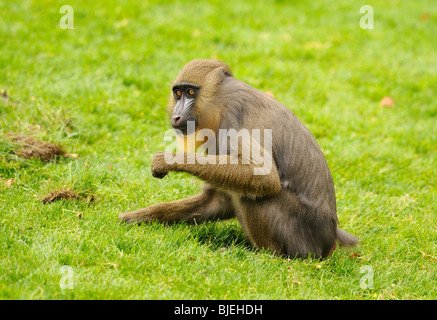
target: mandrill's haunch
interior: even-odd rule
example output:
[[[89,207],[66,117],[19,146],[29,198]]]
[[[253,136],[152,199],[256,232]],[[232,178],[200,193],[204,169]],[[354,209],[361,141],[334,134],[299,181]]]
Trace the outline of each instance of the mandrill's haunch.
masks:
[[[170,171],[187,172],[207,182],[201,193],[188,198],[167,203],[161,203],[139,210],[120,214],[119,218],[126,222],[137,223],[155,221],[174,223],[179,221],[200,222],[237,217],[250,241],[257,246],[290,257],[325,257],[336,247],[336,241],[345,246],[357,245],[358,238],[338,228],[335,193],[332,177],[322,151],[309,131],[292,112],[270,96],[235,78],[227,65],[218,60],[193,60],[182,69],[173,84],[171,97],[168,109],[172,125],[180,135],[191,134],[188,129],[193,123],[196,134],[207,128],[219,138],[222,131],[237,132],[256,130],[271,133],[271,143],[264,135],[257,139],[245,139],[241,136],[236,145],[229,144],[231,136],[208,141],[207,155],[203,156],[204,161],[200,161],[195,154],[187,153],[172,154],[161,152],[156,153],[152,161],[152,175],[162,179]],[[266,159],[270,159],[268,169],[255,174],[256,170],[266,165]],[[173,157],[179,157],[180,161],[167,161]],[[248,145],[251,152],[243,152]],[[259,153],[254,152],[256,146]]]

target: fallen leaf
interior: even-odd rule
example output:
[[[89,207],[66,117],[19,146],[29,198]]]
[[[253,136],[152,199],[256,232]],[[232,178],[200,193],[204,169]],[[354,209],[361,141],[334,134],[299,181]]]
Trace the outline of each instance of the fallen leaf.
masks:
[[[391,97],[387,96],[381,99],[379,106],[381,107],[392,108],[394,108],[395,107],[395,103],[393,99]]]
[[[14,179],[8,179],[6,183],[6,187],[8,188],[11,187],[14,181]]]
[[[9,100],[9,96],[7,94],[6,90],[2,89],[0,90],[0,94],[3,98],[4,103],[7,104],[8,104]]]
[[[430,19],[430,17],[429,13],[422,13],[420,17],[421,22],[422,21],[426,21]]]
[[[66,153],[62,156],[66,157],[73,158],[78,158],[78,154],[72,153]]]

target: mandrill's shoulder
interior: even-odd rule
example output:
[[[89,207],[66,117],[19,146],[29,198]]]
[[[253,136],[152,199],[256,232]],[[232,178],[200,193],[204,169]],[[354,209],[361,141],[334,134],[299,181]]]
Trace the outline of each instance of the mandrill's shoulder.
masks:
[[[227,107],[241,108],[252,113],[258,114],[264,110],[266,113],[275,111],[276,112],[281,111],[280,113],[284,112],[292,115],[291,111],[270,95],[253,87],[245,82],[233,77],[226,77],[223,81],[219,89],[215,98]]]
[[[248,129],[253,128],[263,129],[264,128],[276,128],[280,126],[282,130],[284,126],[290,128],[294,122],[298,121],[294,113],[269,94],[257,89],[246,83],[238,79],[231,77],[227,77],[223,82],[221,87],[218,93],[217,98],[230,113],[229,117],[244,117],[250,119],[250,123],[246,123]],[[242,124],[244,119],[239,119]]]

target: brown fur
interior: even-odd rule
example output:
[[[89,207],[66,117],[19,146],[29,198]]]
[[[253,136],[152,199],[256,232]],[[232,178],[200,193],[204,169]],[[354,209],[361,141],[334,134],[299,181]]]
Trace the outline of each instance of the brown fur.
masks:
[[[311,134],[292,112],[270,96],[234,78],[229,68],[222,62],[214,60],[194,60],[186,65],[175,80],[175,84],[186,83],[197,85],[200,89],[193,108],[198,120],[198,128],[210,128],[217,133],[219,129],[271,129],[273,142],[273,167],[270,173],[265,175],[253,175],[253,169],[260,166],[253,158],[249,159],[249,163],[244,163],[241,153],[235,154],[228,147],[226,164],[203,164],[197,163],[167,164],[164,159],[166,154],[159,151],[152,160],[152,175],[161,178],[171,171],[180,171],[189,173],[207,182],[207,187],[198,195],[185,199],[159,204],[132,212],[123,213],[118,216],[124,221],[137,223],[157,220],[171,223],[183,220],[189,222],[222,219],[237,217],[249,239],[256,245],[290,257],[326,257],[336,245],[336,240],[345,245],[352,246],[358,242],[356,237],[338,228],[337,223],[335,192],[332,177],[322,152]],[[173,97],[168,108],[171,115],[176,101]],[[238,164],[229,164],[232,157],[238,157]],[[187,159],[191,153],[182,153],[177,155]],[[217,152],[224,141],[217,140]],[[217,155],[207,155],[219,163]],[[239,143],[239,153],[243,143]]]

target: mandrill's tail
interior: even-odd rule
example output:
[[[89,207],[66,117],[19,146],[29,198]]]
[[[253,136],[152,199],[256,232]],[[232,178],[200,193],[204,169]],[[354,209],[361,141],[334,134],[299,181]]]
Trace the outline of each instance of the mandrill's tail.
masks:
[[[337,228],[336,233],[337,241],[338,241],[340,245],[347,247],[352,247],[357,245],[360,240],[359,238],[339,228]]]

